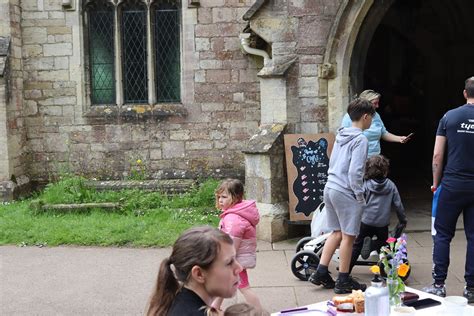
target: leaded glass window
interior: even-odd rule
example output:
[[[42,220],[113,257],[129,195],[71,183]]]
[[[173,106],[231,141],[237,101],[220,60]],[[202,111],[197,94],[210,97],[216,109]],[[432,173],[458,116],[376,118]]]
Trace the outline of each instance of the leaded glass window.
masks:
[[[176,1],[161,0],[154,6],[154,31],[155,59],[156,93],[158,102],[175,102],[180,100],[180,28],[179,13]]]
[[[147,34],[146,19],[146,5],[138,3],[126,2],[122,9],[122,29],[123,73],[124,97],[125,103],[148,103],[147,73],[146,37]]]
[[[85,0],[84,4],[85,8],[86,50],[88,54],[86,66],[89,70],[88,86],[92,105],[109,104],[123,105],[136,103],[151,104],[158,102],[179,102],[181,98],[181,79],[180,36],[181,32],[180,5],[180,0],[125,0],[121,1],[107,0]]]
[[[114,17],[113,6],[102,1],[100,2],[90,3],[87,7],[88,15],[89,19],[88,24],[90,72],[91,90],[91,98],[92,104],[115,104],[115,90],[114,47]]]

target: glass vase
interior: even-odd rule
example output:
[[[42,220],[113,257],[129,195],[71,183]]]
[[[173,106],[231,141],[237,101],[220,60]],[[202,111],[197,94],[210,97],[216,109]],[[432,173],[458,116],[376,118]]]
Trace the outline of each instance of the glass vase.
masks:
[[[401,287],[400,281],[402,283],[404,282],[398,279],[387,279],[387,284],[389,295],[389,301],[390,307],[394,307],[401,306],[401,295],[402,289],[401,291],[402,285]]]

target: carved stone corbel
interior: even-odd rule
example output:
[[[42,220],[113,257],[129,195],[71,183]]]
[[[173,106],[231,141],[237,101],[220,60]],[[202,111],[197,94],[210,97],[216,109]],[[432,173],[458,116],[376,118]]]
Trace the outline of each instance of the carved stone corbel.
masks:
[[[334,78],[336,73],[335,64],[328,63],[324,63],[318,66],[318,74],[319,78],[324,79],[332,79]]]

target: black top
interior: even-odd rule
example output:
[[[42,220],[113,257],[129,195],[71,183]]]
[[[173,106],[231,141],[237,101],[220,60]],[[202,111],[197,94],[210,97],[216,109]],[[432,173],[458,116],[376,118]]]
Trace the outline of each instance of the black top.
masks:
[[[474,105],[467,104],[447,112],[440,121],[437,132],[437,136],[445,136],[447,139],[447,150],[446,165],[443,170],[442,183],[443,187],[460,191],[466,191],[473,192],[474,188]]]
[[[206,311],[207,306],[203,300],[193,291],[183,287],[177,295],[174,300],[167,314],[169,316],[207,316]]]

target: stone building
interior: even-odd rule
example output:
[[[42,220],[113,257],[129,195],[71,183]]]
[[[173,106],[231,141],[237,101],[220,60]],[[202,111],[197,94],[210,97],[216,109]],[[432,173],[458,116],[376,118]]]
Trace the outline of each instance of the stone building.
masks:
[[[64,170],[72,171],[101,179],[126,177],[136,160],[142,160],[150,178],[191,178],[211,176],[232,176],[246,179],[247,197],[257,199],[262,215],[260,237],[274,240],[285,236],[288,207],[282,134],[334,132],[339,125],[350,98],[363,89],[372,88],[384,94],[380,111],[389,130],[400,135],[415,131],[417,136],[412,143],[402,148],[386,145],[383,150],[392,160],[393,167],[412,167],[419,175],[428,177],[434,130],[443,111],[463,103],[461,92],[463,81],[474,74],[474,35],[469,14],[474,8],[472,0],[431,1],[420,0],[23,0],[0,0],[0,189],[4,199],[11,199],[15,191]]]

